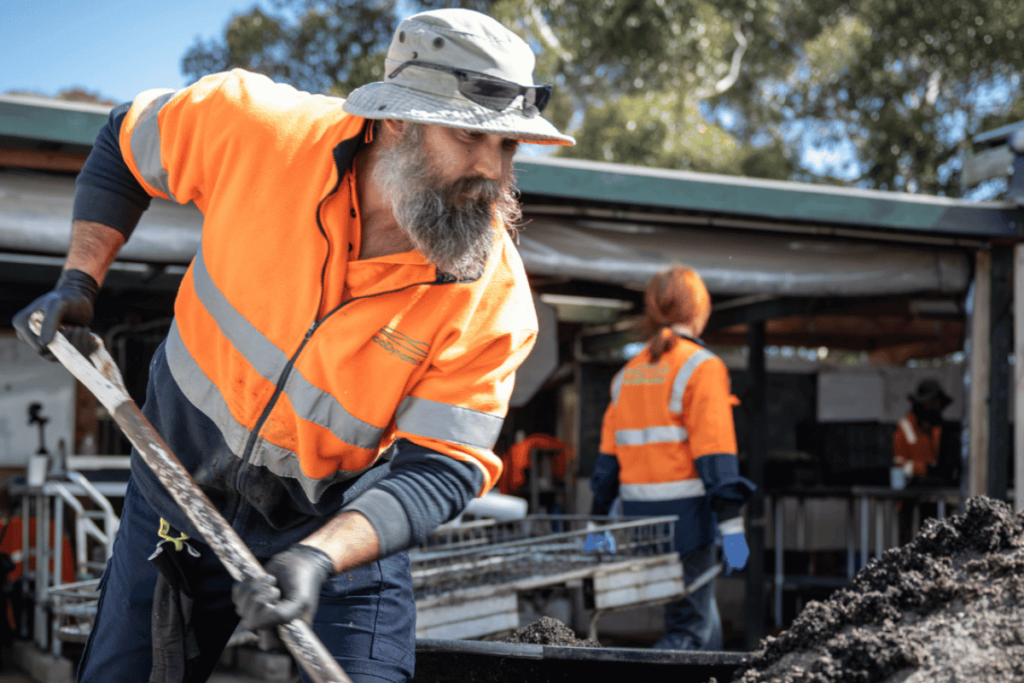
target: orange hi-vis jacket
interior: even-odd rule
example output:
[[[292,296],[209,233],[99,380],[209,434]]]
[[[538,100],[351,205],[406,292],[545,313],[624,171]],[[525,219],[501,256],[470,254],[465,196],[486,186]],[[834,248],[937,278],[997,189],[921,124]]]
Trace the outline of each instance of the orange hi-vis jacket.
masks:
[[[927,432],[922,430],[918,423],[912,410],[898,422],[896,430],[893,435],[894,466],[901,467],[911,463],[912,468],[911,477],[923,477],[927,475],[928,467],[937,464],[941,440],[942,426],[934,426]]]
[[[704,488],[696,466],[696,460],[704,455],[737,453],[732,408],[737,402],[730,392],[728,372],[723,362],[710,351],[687,339],[681,339],[653,365],[646,349],[628,362],[613,380],[611,402],[606,412],[602,429],[601,452],[616,455],[620,468],[620,495],[623,500],[657,500],[704,496]]]
[[[754,486],[739,475],[732,410],[739,402],[731,393],[727,368],[717,356],[696,342],[682,337],[653,364],[647,348],[630,360],[611,382],[611,400],[604,417],[599,462],[592,480],[596,498],[610,498],[614,489],[607,480],[617,474],[619,495],[626,515],[678,515],[680,519],[676,526],[676,550],[685,555],[715,540],[716,520],[710,502],[717,496],[742,502]]]
[[[478,280],[455,282],[414,251],[360,261],[360,221],[352,157],[366,135],[366,120],[344,113],[339,98],[306,94],[237,69],[203,79],[181,91],[149,91],[136,98],[120,129],[120,148],[126,164],[149,194],[183,203],[193,201],[205,215],[200,247],[182,282],[165,351],[171,376],[191,405],[217,426],[231,455],[203,465],[198,453],[190,467],[201,484],[237,489],[257,508],[269,506],[258,486],[243,480],[267,472],[290,484],[291,501],[273,501],[276,510],[259,509],[273,523],[286,525],[289,513],[313,511],[327,487],[357,477],[376,464],[391,442],[401,438],[476,467],[483,475],[482,495],[496,482],[502,465],[491,449],[502,427],[517,368],[531,349],[538,328],[523,265],[503,226],[495,226],[497,245]]]

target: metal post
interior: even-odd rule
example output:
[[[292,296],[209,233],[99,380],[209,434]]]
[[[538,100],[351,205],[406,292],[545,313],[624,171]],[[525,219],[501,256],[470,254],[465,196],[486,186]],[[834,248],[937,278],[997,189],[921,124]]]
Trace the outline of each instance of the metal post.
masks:
[[[967,301],[969,338],[967,371],[965,375],[965,394],[968,398],[968,408],[966,417],[964,445],[966,451],[961,484],[961,496],[963,500],[973,496],[985,495],[988,490],[989,419],[988,410],[991,365],[990,360],[991,279],[992,257],[989,251],[977,251],[975,258],[975,276]]]
[[[19,637],[27,640],[30,636],[28,629],[29,611],[28,579],[31,579],[30,562],[33,553],[32,544],[32,538],[30,533],[31,503],[31,497],[27,486],[21,500],[22,534],[22,575],[23,581],[20,589],[22,606],[17,617],[19,624]]]
[[[1014,450],[1015,471],[1014,491],[1015,495],[1014,510],[1018,512],[1024,510],[1024,245],[1019,244],[1014,247],[1014,267],[1013,330],[1015,363],[1013,376],[1014,408]],[[1024,159],[1024,155],[1018,155],[1017,160]]]
[[[861,558],[860,568],[863,569],[866,565],[868,561],[869,547],[869,533],[868,529],[869,519],[869,499],[866,494],[861,496],[861,518],[860,522],[861,530],[861,540],[860,544]]]
[[[884,500],[879,500],[874,503],[875,525],[875,550],[876,558],[880,558],[884,551],[884,531],[886,504]]]
[[[1011,439],[1009,407],[1009,393],[1011,388],[1009,356],[1013,349],[1013,321],[1012,317],[1013,291],[1013,264],[1014,252],[1012,247],[999,245],[992,247],[990,340],[991,348],[990,356],[989,427],[989,451],[987,495],[997,500],[1003,501],[1007,500],[1009,456]]]
[[[774,502],[774,566],[775,570],[774,611],[775,626],[781,629],[783,625],[783,617],[782,613],[783,607],[784,569],[783,559],[784,547],[784,497],[776,494]]]
[[[58,496],[54,496],[54,509],[53,552],[53,588],[59,588],[62,584],[63,551],[64,517],[64,500]],[[58,626],[56,622],[58,617],[54,614],[51,629],[51,652],[56,657],[61,656],[61,640],[57,637]],[[49,593],[48,589],[47,598]]]
[[[35,583],[34,628],[34,637],[36,645],[43,650],[47,649],[46,628],[46,610],[45,610],[50,557],[47,551],[48,541],[46,536],[49,531],[49,508],[47,499],[43,489],[45,485],[38,490],[36,498],[36,514]]]
[[[847,562],[847,580],[852,581],[856,572],[855,544],[856,530],[856,512],[854,499],[851,495],[847,502],[847,532],[846,536]]]
[[[750,558],[747,570],[746,601],[746,643],[749,650],[753,650],[765,634],[765,616],[766,608],[764,558],[765,544],[765,510],[764,471],[767,454],[767,403],[766,399],[767,379],[765,360],[766,331],[764,320],[749,323],[748,340],[748,370],[750,383],[746,398],[747,405],[750,409],[747,475],[758,487],[752,495],[748,505],[747,538],[750,551]]]

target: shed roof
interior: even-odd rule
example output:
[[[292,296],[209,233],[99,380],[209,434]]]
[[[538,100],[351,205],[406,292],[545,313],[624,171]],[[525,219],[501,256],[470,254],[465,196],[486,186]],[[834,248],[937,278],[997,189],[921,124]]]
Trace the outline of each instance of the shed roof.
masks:
[[[787,181],[776,181],[557,158],[521,158],[517,159],[518,186],[525,197],[572,205],[640,207],[647,211],[668,211],[764,219],[780,223],[859,228],[869,230],[986,238],[1024,239],[1024,215],[1012,202],[968,202],[963,200],[905,193],[855,189]],[[3,94],[0,98],[0,148],[13,139],[53,151],[60,146],[78,150],[91,145],[96,133],[106,120],[110,107]]]
[[[518,183],[529,225],[520,235],[519,248],[534,288],[539,292],[626,298],[638,303],[638,291],[651,274],[670,262],[688,263],[702,273],[717,301],[718,325],[727,331],[757,318],[812,325],[829,313],[841,313],[848,320],[872,321],[881,296],[898,320],[919,319],[911,296],[936,298],[944,305],[961,298],[971,278],[971,252],[992,243],[1024,240],[1024,212],[1009,202],[973,203],[957,199],[755,179],[555,158],[517,158]],[[0,168],[0,237],[0,270],[23,286],[10,289],[11,302],[0,296],[0,319],[36,290],[40,293],[52,282],[67,243],[73,182],[68,173],[79,170],[110,107],[0,95]],[[104,301],[117,304],[118,293],[138,307],[140,295],[148,295],[152,311],[164,310],[198,241],[202,218],[196,209],[156,200],[108,277]],[[866,330],[866,340],[848,331],[839,340],[853,347],[877,349],[896,344],[926,343],[933,354],[960,347],[963,315],[955,304],[953,316],[927,317],[933,324],[911,334],[904,322],[899,325],[903,337],[857,324],[853,329]],[[11,167],[65,172],[61,174],[12,171]],[[798,339],[809,333],[793,328]]]

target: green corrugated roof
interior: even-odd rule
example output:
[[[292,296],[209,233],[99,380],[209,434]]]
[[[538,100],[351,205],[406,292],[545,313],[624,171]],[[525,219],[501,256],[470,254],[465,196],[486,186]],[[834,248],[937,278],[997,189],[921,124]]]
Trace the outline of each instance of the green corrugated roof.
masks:
[[[0,97],[0,135],[24,139],[80,145],[92,145],[97,131],[107,120],[110,108],[100,105],[66,102],[31,97],[4,95]]]
[[[813,225],[960,234],[966,236],[1024,238],[1024,213],[1010,202],[978,202],[903,193],[841,188],[833,186],[756,179],[563,159],[531,159],[517,161],[518,186],[526,195],[573,199],[617,205],[629,205]]]
[[[774,181],[554,158],[517,158],[518,188],[532,198],[548,197],[596,205],[629,205],[638,209],[666,209],[715,215],[825,226],[848,226],[871,229],[954,234],[972,237],[1024,239],[1024,213],[1010,202],[975,202],[902,193],[850,189],[803,183]],[[90,146],[97,132],[107,119],[110,107],[54,101],[20,96],[0,96],[0,136]]]

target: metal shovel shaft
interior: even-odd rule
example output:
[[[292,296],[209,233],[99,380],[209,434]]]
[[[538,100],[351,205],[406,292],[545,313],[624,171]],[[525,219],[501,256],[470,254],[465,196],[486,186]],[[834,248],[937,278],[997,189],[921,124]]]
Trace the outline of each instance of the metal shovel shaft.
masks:
[[[172,496],[235,580],[261,578],[267,575],[262,566],[197,485],[128,394],[116,365],[98,337],[93,335],[98,347],[87,359],[59,332],[49,346],[50,351],[104,405],[147,464]],[[297,661],[316,683],[352,683],[350,679],[304,620],[296,619],[279,627],[279,635]],[[38,321],[33,319],[33,326],[38,334]]]

